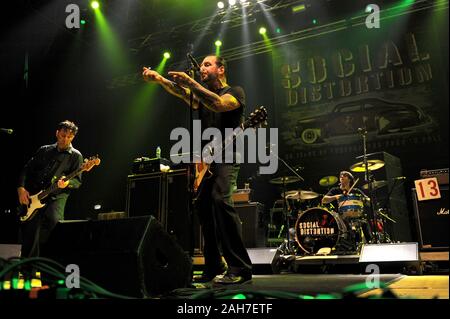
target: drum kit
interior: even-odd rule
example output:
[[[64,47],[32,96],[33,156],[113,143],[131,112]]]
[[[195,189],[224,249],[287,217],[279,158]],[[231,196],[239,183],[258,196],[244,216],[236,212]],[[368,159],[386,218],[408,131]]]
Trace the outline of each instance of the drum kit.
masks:
[[[282,222],[281,229],[290,229],[287,233],[287,241],[292,243],[289,253],[312,255],[319,254],[325,249],[334,254],[358,254],[364,243],[373,242],[373,233],[377,234],[377,241],[390,242],[389,236],[384,229],[384,225],[388,220],[395,223],[395,220],[388,216],[387,211],[382,208],[376,210],[377,219],[372,219],[374,214],[372,210],[374,206],[371,193],[366,197],[356,192],[351,192],[339,198],[337,208],[330,204],[323,205],[320,198],[325,195],[306,189],[300,189],[286,190],[287,186],[304,180],[296,176],[283,176],[270,180],[270,183],[283,186],[282,195],[284,216],[286,220]],[[358,162],[351,166],[350,170],[355,173],[366,173],[366,166],[370,173],[386,165],[380,160],[368,160],[368,163]],[[388,185],[388,181],[378,181],[372,180],[368,183],[363,184],[361,188],[372,192]],[[329,189],[337,184],[339,180],[337,176],[325,176],[319,180],[319,186]],[[377,220],[375,228],[374,226],[373,220]],[[289,225],[296,225],[293,229]]]

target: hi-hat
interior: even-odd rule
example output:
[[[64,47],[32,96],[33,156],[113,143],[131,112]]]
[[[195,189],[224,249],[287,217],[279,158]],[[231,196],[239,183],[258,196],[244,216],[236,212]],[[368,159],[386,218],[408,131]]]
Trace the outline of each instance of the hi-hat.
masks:
[[[275,184],[287,184],[301,181],[302,180],[298,177],[294,176],[284,176],[282,177],[275,178],[271,180],[270,179],[270,183]]]
[[[327,187],[331,186],[337,183],[338,182],[338,178],[335,176],[326,176],[322,178],[321,178],[319,182],[320,186]]]
[[[385,165],[385,162],[381,160],[368,160],[368,170],[371,171],[377,170]],[[350,168],[351,171],[356,172],[364,172],[366,171],[364,161],[363,162],[359,162],[355,164],[353,164]]]
[[[372,190],[375,190],[382,187],[386,186],[388,184],[386,180],[382,180],[378,181],[374,181],[370,183],[364,184],[362,187],[363,189],[368,190],[369,188],[369,184],[371,184]]]

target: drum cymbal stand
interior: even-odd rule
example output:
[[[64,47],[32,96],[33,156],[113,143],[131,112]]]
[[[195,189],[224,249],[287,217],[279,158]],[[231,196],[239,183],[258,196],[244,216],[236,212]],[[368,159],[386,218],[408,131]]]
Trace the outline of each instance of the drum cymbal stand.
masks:
[[[284,254],[288,255],[294,253],[293,248],[291,245],[291,241],[290,226],[289,217],[287,209],[287,199],[283,196],[283,215],[285,219],[286,235],[286,243],[281,245],[278,249]],[[294,169],[281,158],[278,156],[277,151],[274,151],[270,146],[270,154],[278,158],[279,161],[283,163],[283,165],[302,181],[305,180],[298,174],[296,169]],[[282,183],[282,191],[283,195],[286,194],[287,190],[286,189],[286,185],[284,177]]]
[[[370,211],[372,214],[372,218],[374,227],[372,227],[372,237],[371,242],[379,244],[379,240],[378,233],[376,225],[377,225],[377,214],[374,208],[373,197],[374,199],[373,192],[373,174],[370,173],[368,165],[367,143],[366,139],[367,139],[367,128],[358,128],[358,133],[362,136],[363,142],[363,152],[364,174],[364,181],[368,186],[368,191],[370,202]]]

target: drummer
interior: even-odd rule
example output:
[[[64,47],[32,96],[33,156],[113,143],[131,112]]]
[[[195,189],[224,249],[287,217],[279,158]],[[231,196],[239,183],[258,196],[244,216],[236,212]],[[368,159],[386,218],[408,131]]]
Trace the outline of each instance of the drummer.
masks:
[[[340,182],[339,187],[335,187],[331,188],[327,194],[322,198],[322,204],[327,204],[336,201],[340,202],[340,200],[343,196],[347,196],[351,187],[353,186],[355,180],[353,175],[347,171],[340,171],[339,178]],[[351,190],[351,194],[358,196],[360,196],[362,202],[369,202],[369,197],[364,194],[360,189],[353,187]]]

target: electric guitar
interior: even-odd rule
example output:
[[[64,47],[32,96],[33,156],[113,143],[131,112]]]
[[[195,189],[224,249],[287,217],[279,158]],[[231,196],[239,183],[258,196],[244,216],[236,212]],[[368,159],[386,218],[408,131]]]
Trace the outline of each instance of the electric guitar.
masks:
[[[39,209],[47,205],[41,201],[58,189],[58,181],[56,181],[47,188],[39,192],[34,195],[30,196],[28,205],[21,205],[18,209],[20,220],[21,222],[25,222],[31,219],[35,216]],[[68,181],[82,173],[84,171],[89,171],[95,166],[100,164],[100,160],[97,156],[93,156],[86,160],[78,169],[74,171],[64,178],[64,181]]]
[[[208,178],[212,176],[212,172],[210,170],[210,164],[207,163],[212,163],[213,159],[221,155],[224,149],[225,149],[238,137],[234,134],[227,137],[223,143],[221,147],[217,147],[217,141],[213,141],[209,143],[209,150],[213,149],[219,152],[213,154],[211,151],[207,154],[203,155],[203,161],[195,164],[195,176],[193,186],[194,196],[195,194],[194,200],[198,198],[201,188],[202,183],[207,175]],[[245,129],[250,128],[255,128],[264,124],[266,124],[267,116],[267,111],[265,107],[261,106],[254,111],[250,115],[238,128],[240,128],[242,133]]]

